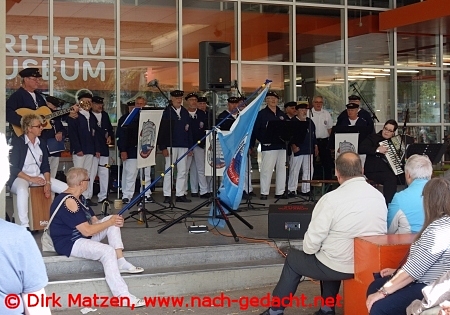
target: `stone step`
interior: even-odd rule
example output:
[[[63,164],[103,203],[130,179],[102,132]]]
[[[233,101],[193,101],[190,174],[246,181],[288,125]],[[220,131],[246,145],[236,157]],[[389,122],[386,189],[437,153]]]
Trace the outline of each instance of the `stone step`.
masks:
[[[123,275],[130,292],[139,297],[150,296],[178,296],[203,294],[212,292],[250,288],[272,285],[278,281],[284,261],[276,249],[265,244],[234,244],[236,245],[210,246],[191,248],[169,249],[128,252],[124,253],[128,261],[145,269],[144,273],[136,275]],[[61,298],[62,309],[77,306],[68,304],[70,295],[75,296],[79,294],[86,297],[99,296],[110,296],[111,293],[105,281],[102,267],[99,262],[60,256],[44,257],[50,281],[46,289],[47,295],[53,294]],[[277,247],[284,247],[286,243],[280,243]],[[295,248],[302,242],[296,241]]]

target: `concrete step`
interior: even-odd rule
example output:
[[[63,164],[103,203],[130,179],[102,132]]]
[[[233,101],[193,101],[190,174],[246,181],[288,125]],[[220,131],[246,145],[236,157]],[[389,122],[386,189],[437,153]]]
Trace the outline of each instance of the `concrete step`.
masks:
[[[265,244],[234,244],[236,245],[210,246],[191,248],[169,249],[128,252],[124,253],[127,260],[136,265],[145,268],[145,273],[137,275],[123,275],[131,293],[139,297],[150,296],[171,296],[194,295],[220,291],[259,287],[274,284],[279,278],[284,261],[276,249]],[[80,294],[91,298],[94,294],[98,296],[111,296],[110,291],[105,281],[102,267],[99,262],[60,256],[44,257],[50,282],[46,288],[47,295],[53,294],[61,298],[62,310],[75,305],[68,305],[69,295]],[[296,247],[301,246],[301,240],[290,244]],[[279,242],[278,247],[284,247],[286,243]]]

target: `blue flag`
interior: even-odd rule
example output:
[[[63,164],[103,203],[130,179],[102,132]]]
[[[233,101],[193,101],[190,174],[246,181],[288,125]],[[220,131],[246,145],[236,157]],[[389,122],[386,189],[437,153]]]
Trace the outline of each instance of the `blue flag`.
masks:
[[[248,163],[248,152],[254,124],[262,103],[269,88],[269,85],[266,85],[265,89],[246,107],[242,110],[228,133],[225,136],[219,129],[217,133],[223,153],[226,166],[223,175],[222,183],[220,187],[218,196],[220,203],[229,208],[236,210],[239,206],[241,201],[244,188],[246,167]],[[214,219],[209,218],[209,223],[215,226],[224,227],[225,221],[221,219]],[[216,205],[213,203],[210,210],[210,216],[212,216]],[[216,215],[221,215],[218,209],[216,209]]]

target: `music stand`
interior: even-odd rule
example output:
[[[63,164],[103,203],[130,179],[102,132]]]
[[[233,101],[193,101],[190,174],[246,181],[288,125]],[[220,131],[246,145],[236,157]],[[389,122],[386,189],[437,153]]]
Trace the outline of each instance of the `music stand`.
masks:
[[[289,121],[281,120],[274,120],[268,122],[264,142],[274,144],[284,144],[285,148],[286,159],[285,164],[286,172],[285,185],[285,189],[284,193],[280,197],[276,199],[275,204],[281,199],[288,199],[288,194],[289,164],[289,145],[294,135],[303,142],[306,135],[307,126],[307,122],[303,122],[298,120]]]
[[[430,144],[422,144],[424,143],[419,144],[415,143],[408,146],[406,150],[406,156],[407,158],[414,154],[425,155],[427,155],[432,163],[433,164],[438,164],[441,160],[447,148],[447,144],[436,143]]]

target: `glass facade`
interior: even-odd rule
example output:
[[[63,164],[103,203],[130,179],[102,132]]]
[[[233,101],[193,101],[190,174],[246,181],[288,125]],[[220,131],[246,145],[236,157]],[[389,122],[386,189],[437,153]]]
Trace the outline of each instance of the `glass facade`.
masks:
[[[348,95],[359,94],[364,98],[363,103],[372,108],[379,120],[378,129],[387,119],[394,118],[402,125],[408,112],[408,132],[420,142],[437,142],[448,136],[450,96],[450,50],[447,35],[413,33],[406,30],[379,31],[379,16],[384,11],[418,2],[411,0],[384,1],[370,0],[298,0],[260,1],[238,0],[232,1],[168,0],[23,0],[6,2],[6,98],[20,86],[19,70],[33,66],[40,68],[43,75],[41,90],[66,100],[69,104],[74,103],[77,93],[86,89],[105,98],[106,108],[114,124],[123,113],[126,102],[140,96],[145,96],[149,106],[165,106],[166,98],[154,87],[147,87],[148,82],[156,78],[164,93],[176,88],[190,92],[199,90],[199,41],[229,42],[231,46],[231,76],[243,94],[249,95],[267,79],[273,80],[272,89],[280,94],[280,107],[284,102],[301,99],[309,99],[318,94],[324,96],[325,108],[331,112],[334,119],[344,110]],[[201,91],[220,112],[225,105],[228,94],[238,95],[233,87],[231,91]]]

